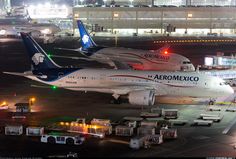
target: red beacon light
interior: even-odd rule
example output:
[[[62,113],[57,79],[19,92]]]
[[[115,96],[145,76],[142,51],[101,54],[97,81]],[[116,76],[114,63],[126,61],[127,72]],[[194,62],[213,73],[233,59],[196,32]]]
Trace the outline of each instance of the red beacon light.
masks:
[[[167,55],[168,53],[168,51],[164,51],[164,54]]]

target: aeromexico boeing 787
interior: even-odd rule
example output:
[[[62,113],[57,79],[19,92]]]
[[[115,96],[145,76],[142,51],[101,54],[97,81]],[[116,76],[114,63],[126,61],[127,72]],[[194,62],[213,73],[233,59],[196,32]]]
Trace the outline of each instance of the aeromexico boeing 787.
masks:
[[[70,50],[78,51],[89,59],[95,60],[102,63],[106,63],[114,66],[119,69],[123,69],[132,68],[136,70],[141,70],[176,71],[181,70],[190,71],[194,71],[195,69],[193,65],[188,58],[178,54],[172,53],[168,53],[167,48],[165,47],[155,51],[142,50],[126,48],[118,47],[111,47],[99,46],[96,44],[88,33],[83,24],[79,19],[77,22],[81,39],[81,43],[82,49],[65,49]],[[56,57],[60,57],[76,59],[76,57],[60,56],[53,55]]]
[[[127,95],[130,104],[143,105],[154,105],[155,96],[183,96],[200,97],[211,98],[233,94],[234,90],[228,85],[222,79],[195,72],[169,72],[151,71],[129,70],[101,69],[66,68],[58,66],[53,60],[49,58],[45,52],[29,34],[21,33],[22,38],[25,45],[32,65],[31,70],[23,73],[4,72],[4,73],[23,76],[42,83],[76,91],[92,91],[112,94],[114,98],[118,99],[122,95]]]

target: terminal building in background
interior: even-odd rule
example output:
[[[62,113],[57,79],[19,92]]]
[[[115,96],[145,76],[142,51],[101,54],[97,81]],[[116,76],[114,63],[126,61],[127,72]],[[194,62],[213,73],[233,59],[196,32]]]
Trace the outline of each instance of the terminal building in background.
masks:
[[[236,11],[235,0],[155,0],[140,0],[120,1],[116,0],[115,2],[106,0],[103,5],[92,5],[81,3],[73,7],[73,25],[76,33],[78,32],[76,22],[77,18],[90,26],[95,26],[95,31],[101,31],[113,34],[128,35],[152,35],[156,34],[187,35],[209,35],[214,36],[219,35],[234,35],[236,32]]]

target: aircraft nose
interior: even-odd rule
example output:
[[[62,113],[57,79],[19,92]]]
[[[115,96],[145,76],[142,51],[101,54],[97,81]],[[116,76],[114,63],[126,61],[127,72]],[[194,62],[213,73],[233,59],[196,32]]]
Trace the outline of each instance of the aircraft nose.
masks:
[[[227,91],[227,93],[231,95],[232,94],[234,94],[234,89],[232,87],[228,86]]]

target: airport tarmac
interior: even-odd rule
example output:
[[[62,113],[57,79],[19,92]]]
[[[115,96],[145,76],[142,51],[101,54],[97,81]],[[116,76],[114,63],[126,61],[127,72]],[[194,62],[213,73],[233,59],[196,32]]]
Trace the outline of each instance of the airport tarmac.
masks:
[[[217,123],[213,123],[212,127],[194,126],[190,125],[193,120],[198,118],[200,114],[206,112],[207,106],[204,104],[193,103],[181,104],[158,104],[153,107],[180,109],[179,119],[184,119],[189,121],[188,125],[180,126],[176,126],[178,130],[178,138],[171,141],[167,141],[160,145],[153,146],[149,149],[131,150],[128,144],[129,138],[125,137],[108,137],[103,140],[97,139],[88,139],[83,145],[79,146],[53,145],[40,143],[38,138],[29,138],[25,136],[5,136],[2,128],[5,124],[12,123],[22,123],[25,125],[45,125],[54,121],[58,121],[70,118],[85,117],[88,121],[94,118],[99,118],[110,119],[115,122],[126,116],[138,116],[143,109],[149,109],[149,107],[143,107],[126,104],[115,105],[109,103],[112,98],[110,94],[76,92],[62,89],[58,89],[54,90],[46,88],[40,88],[30,87],[31,84],[39,84],[25,78],[7,75],[0,73],[0,100],[6,100],[10,102],[11,109],[14,110],[14,103],[21,102],[27,102],[29,97],[36,96],[36,102],[32,109],[36,110],[24,120],[15,120],[11,119],[11,112],[4,111],[0,111],[0,141],[0,156],[17,156],[40,157],[44,156],[53,157],[62,157],[71,152],[77,152],[79,157],[161,157],[215,157],[232,157],[236,156],[236,151],[233,147],[236,143],[236,124],[233,124],[227,134],[222,133],[236,117],[236,112],[225,112],[226,106],[221,106],[222,110],[219,112],[209,112],[212,113],[220,113],[224,116],[221,122]],[[28,58],[25,52],[23,44],[19,41],[7,41],[0,42],[0,71],[26,71],[30,66],[28,62]],[[76,60],[66,60],[58,59],[57,62],[63,66],[70,63],[84,66],[89,64],[82,60],[80,64]],[[194,53],[199,56],[196,52],[201,52],[201,57],[205,54],[200,50],[193,49]],[[91,65],[98,67],[104,66],[92,61]],[[233,51],[233,46],[226,48]],[[52,48],[52,45],[49,45],[44,48]],[[190,53],[187,57],[191,57]]]

